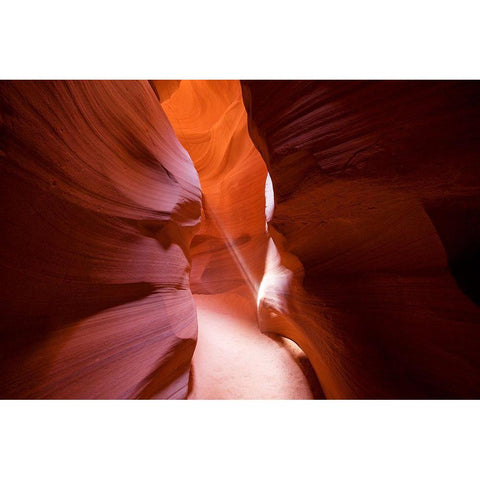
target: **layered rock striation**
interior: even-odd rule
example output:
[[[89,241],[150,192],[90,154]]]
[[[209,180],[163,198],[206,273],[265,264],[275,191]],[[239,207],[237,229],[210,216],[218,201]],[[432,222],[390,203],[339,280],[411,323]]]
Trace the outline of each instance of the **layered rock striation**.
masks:
[[[248,133],[246,111],[243,103],[241,87],[239,81],[200,81],[184,80],[179,82],[155,82],[162,106],[180,141],[190,155],[199,175],[203,197],[202,223],[193,240],[191,249],[192,261],[191,288],[194,293],[209,294],[237,291],[255,305],[258,289],[263,275],[267,242],[265,215],[265,188],[267,173],[266,165],[253,143]]]
[[[186,398],[197,333],[194,292],[204,320],[204,331],[229,339],[213,345],[213,336],[202,339],[193,398],[227,398],[239,391],[250,399],[253,391],[232,383],[230,393],[217,388],[210,356],[216,350],[221,360],[234,355],[253,385],[263,383],[249,365],[271,365],[265,375],[273,375],[287,390],[289,398],[310,397],[305,381],[279,350],[275,369],[260,347],[269,342],[252,327],[258,319],[261,330],[291,338],[309,356],[321,385],[313,396],[331,398],[478,398],[480,394],[480,215],[480,85],[476,82],[268,81],[94,81],[14,82],[0,82],[1,120],[1,247],[0,398]],[[259,349],[244,365],[233,333],[241,330]],[[228,377],[228,365],[217,365],[220,374]],[[284,376],[274,374],[279,365],[285,365]],[[269,399],[283,395],[267,388]]]
[[[321,398],[323,395],[305,354],[293,344],[274,336],[268,338],[259,331],[257,319],[257,301],[263,278],[269,242],[266,220],[273,207],[271,186],[264,161],[248,135],[247,116],[243,102],[240,81],[153,81],[162,105],[179,139],[189,153],[199,174],[203,196],[202,224],[192,242],[192,263],[191,286],[198,309],[199,335],[192,367],[192,387],[189,398],[199,399],[260,398]]]
[[[179,143],[150,85],[141,81],[55,81],[9,82],[0,82],[2,122],[1,147],[1,249],[0,396],[4,398],[182,398],[186,397],[190,363],[196,340],[196,312],[189,286],[189,247],[194,231],[200,220],[201,191],[197,174],[188,155]]]
[[[243,95],[248,114],[250,135],[267,163],[275,194],[275,211],[269,226],[271,242],[259,299],[261,329],[291,337],[306,352],[314,366],[327,398],[478,398],[480,394],[480,317],[479,313],[480,177],[480,86],[478,82],[346,81],[242,81]]]

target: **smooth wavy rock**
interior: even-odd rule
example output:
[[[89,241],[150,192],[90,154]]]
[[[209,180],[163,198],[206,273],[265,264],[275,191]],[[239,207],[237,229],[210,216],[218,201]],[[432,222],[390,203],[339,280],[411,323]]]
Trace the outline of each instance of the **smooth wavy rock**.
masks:
[[[480,259],[477,252],[480,241],[480,84],[473,82],[242,81],[251,137],[268,165],[277,204],[269,227],[271,238],[259,299],[262,330],[283,334],[298,343],[312,361],[327,398],[480,398]]]
[[[294,345],[289,350],[288,344],[262,335],[257,326],[257,299],[264,272],[269,238],[266,221],[272,206],[265,162],[254,145],[248,133],[247,116],[243,102],[240,81],[187,81],[183,80],[179,83],[171,81],[154,81],[158,97],[179,139],[189,153],[199,174],[203,196],[202,224],[192,242],[192,264],[191,285],[198,311],[199,331],[198,345],[193,358],[193,381],[189,398],[215,399],[222,398],[322,398],[321,390],[303,352]]]
[[[253,143],[248,133],[247,116],[243,102],[241,87],[239,81],[195,81],[183,80],[178,84],[170,82],[155,82],[159,92],[169,92],[168,99],[162,102],[162,106],[183,146],[187,149],[199,174],[203,196],[202,223],[192,243],[192,263],[191,286],[193,293],[207,294],[225,292],[248,287],[250,300],[255,303],[258,289],[263,275],[267,242],[265,215],[265,186],[267,174],[266,165]]]
[[[0,394],[2,398],[182,398],[186,397],[189,370],[197,333],[196,314],[188,279],[189,270],[188,249],[194,230],[199,223],[201,194],[198,176],[188,155],[179,143],[149,83],[141,81],[54,81],[12,82],[0,82],[2,122],[1,153],[2,234],[0,239],[1,299]]]

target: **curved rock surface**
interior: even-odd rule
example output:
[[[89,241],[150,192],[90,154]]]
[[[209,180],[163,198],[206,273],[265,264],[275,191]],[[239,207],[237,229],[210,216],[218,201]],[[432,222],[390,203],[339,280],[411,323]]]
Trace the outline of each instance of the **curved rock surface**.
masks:
[[[1,120],[1,244],[0,398],[185,398],[197,335],[197,322],[193,291],[201,314],[199,342],[190,393],[191,398],[311,398],[480,398],[480,167],[480,85],[476,82],[384,82],[238,81],[19,82],[0,82]],[[261,329],[293,339],[309,357],[321,385],[316,393],[285,350],[253,328],[257,314]],[[230,376],[225,354],[239,367]],[[216,389],[219,377],[229,392]],[[209,345],[212,330],[219,343]],[[263,356],[268,349],[275,357]]]
[[[193,364],[193,385],[189,398],[280,398],[285,399],[322,397],[323,394],[304,354],[295,344],[291,353],[281,341],[266,337],[257,330],[257,298],[264,271],[269,238],[265,221],[271,206],[266,196],[267,172],[265,163],[248,134],[247,116],[243,102],[240,81],[184,81],[179,82],[158,81],[154,83],[162,105],[179,139],[189,153],[199,174],[203,196],[202,224],[192,243],[192,263],[191,286],[199,312],[199,336]]]
[[[179,143],[148,82],[137,81],[12,82],[0,82],[2,122],[1,153],[2,234],[0,239],[1,293],[0,397],[5,398],[184,398],[187,392],[188,375],[197,335],[196,312],[188,282],[189,269],[188,250],[194,230],[200,219],[200,187],[197,174],[188,155]]]
[[[241,81],[251,137],[267,163],[275,191],[276,208],[269,227],[271,238],[266,269],[259,296],[262,329],[291,337],[305,351],[312,362],[327,398],[479,398],[480,390],[479,248],[480,242],[480,85],[476,82]]]
[[[193,293],[219,293],[248,287],[250,300],[255,303],[258,289],[263,274],[267,241],[265,218],[265,185],[267,173],[266,165],[250,138],[247,127],[247,116],[243,103],[241,87],[239,81],[195,81],[183,80],[178,84],[170,82],[156,82],[157,90],[169,92],[168,99],[162,102],[162,106],[180,141],[189,153],[198,172],[203,194],[202,223],[192,243],[192,265],[191,286]]]

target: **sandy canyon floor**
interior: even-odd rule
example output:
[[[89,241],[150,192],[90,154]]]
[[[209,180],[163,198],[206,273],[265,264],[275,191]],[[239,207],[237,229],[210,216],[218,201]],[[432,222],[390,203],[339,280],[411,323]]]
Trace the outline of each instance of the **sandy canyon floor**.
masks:
[[[300,348],[293,342],[282,337],[265,335],[260,332],[256,322],[255,313],[242,296],[236,294],[229,293],[213,295],[194,295],[198,317],[198,342],[193,358],[192,374],[188,399],[305,399],[322,398],[322,392],[311,366]]]

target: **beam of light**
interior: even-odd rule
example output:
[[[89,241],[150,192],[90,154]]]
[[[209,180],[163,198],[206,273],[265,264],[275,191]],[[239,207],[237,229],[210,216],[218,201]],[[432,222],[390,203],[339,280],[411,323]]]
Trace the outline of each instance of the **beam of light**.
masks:
[[[252,294],[255,300],[257,300],[258,288],[256,281],[242,256],[231,237],[225,230],[219,220],[218,216],[214,213],[213,209],[209,208],[206,198],[203,198],[204,207],[206,214],[213,222],[218,231],[221,233],[230,254],[238,268],[245,282]]]

